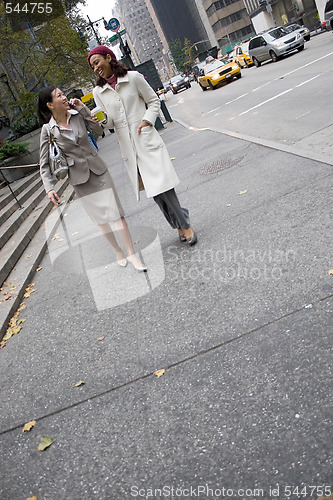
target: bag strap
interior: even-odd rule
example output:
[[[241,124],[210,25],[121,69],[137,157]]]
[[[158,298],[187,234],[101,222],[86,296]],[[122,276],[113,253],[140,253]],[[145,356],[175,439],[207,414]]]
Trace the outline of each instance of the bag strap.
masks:
[[[49,124],[45,124],[48,135],[48,143],[50,144],[54,144],[55,142],[54,136],[52,132],[51,133],[51,128]]]

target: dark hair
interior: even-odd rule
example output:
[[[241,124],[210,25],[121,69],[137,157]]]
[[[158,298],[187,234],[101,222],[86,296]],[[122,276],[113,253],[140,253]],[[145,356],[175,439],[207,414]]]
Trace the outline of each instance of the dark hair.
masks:
[[[113,74],[117,77],[121,77],[126,75],[128,71],[126,67],[123,63],[112,58],[109,63]],[[107,82],[104,78],[100,77],[99,78],[96,83],[97,86],[103,87]],[[106,60],[106,56],[102,56],[105,58]]]
[[[58,87],[52,86],[47,86],[49,87],[42,88],[42,89],[39,93],[37,108],[37,112],[39,119],[42,124],[47,123],[50,119],[52,115],[52,114],[47,105],[47,103],[51,103],[53,99],[52,92]]]

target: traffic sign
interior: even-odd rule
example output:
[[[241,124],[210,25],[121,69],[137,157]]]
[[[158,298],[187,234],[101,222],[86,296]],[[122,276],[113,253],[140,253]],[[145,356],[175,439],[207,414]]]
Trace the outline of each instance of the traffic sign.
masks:
[[[119,36],[120,36],[126,33],[126,29],[124,29],[119,32],[117,33],[119,34],[113,35],[113,36],[109,38],[109,42],[113,42],[117,40],[119,40]]]
[[[120,24],[119,20],[115,18],[111,18],[108,22],[109,29],[112,31],[117,32],[118,32],[119,28],[120,28]]]

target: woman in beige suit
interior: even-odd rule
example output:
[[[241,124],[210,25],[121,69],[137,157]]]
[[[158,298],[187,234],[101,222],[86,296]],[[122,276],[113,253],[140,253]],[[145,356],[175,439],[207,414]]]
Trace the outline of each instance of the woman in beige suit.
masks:
[[[107,114],[107,128],[114,128],[117,134],[121,151],[129,177],[136,195],[139,200],[139,180],[142,180],[147,197],[152,197],[159,207],[172,228],[178,229],[180,240],[192,246],[197,242],[197,236],[191,227],[188,210],[181,207],[174,187],[180,182],[171,162],[166,146],[154,126],[160,107],[160,100],[141,74],[135,71],[130,71],[120,62],[116,58],[112,50],[105,46],[99,46],[89,51],[88,60],[90,66],[98,77],[97,84],[93,91],[94,98],[96,105],[101,107]]]
[[[120,266],[125,267],[128,260],[139,272],[147,270],[135,253],[123,210],[107,166],[90,142],[86,131],[92,132],[96,136],[102,135],[103,131],[96,118],[92,116],[88,108],[78,99],[71,99],[69,103],[66,97],[60,89],[55,87],[47,87],[40,90],[38,104],[38,113],[43,125],[41,132],[40,149],[40,173],[49,199],[57,206],[59,202],[59,198],[54,188],[55,181],[52,177],[49,164],[49,136],[48,131],[50,131],[62,152],[66,155],[69,167],[69,181],[88,214],[97,225],[103,235],[111,244],[115,252],[117,261]],[[118,243],[109,223],[112,222],[126,249],[127,258]]]

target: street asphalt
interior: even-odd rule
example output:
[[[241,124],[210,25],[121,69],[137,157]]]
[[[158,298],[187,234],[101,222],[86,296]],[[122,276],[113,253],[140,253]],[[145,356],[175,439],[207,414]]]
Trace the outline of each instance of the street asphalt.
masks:
[[[51,500],[97,500],[141,498],[260,499],[315,499],[333,489],[332,426],[332,277],[330,269],[332,165],[212,131],[188,129],[174,122],[161,131],[181,182],[177,189],[182,205],[190,210],[191,221],[200,241],[192,248],[178,240],[177,233],[168,226],[154,201],[144,196],[138,204],[126,175],[114,133],[99,141],[101,155],[108,162],[133,235],[134,245],[148,267],[148,273],[137,273],[132,266],[118,267],[111,250],[76,200],[70,205],[55,235],[48,234],[48,223],[40,230],[50,237],[49,249],[34,279],[34,292],[24,300],[26,308],[20,312],[22,328],[1,351],[1,407],[0,500],[23,500],[33,497]],[[42,436],[55,440],[44,452],[37,449]],[[35,420],[32,430],[22,432],[25,423]]]

